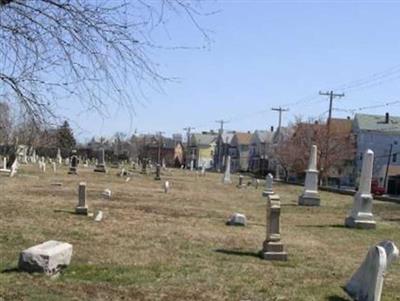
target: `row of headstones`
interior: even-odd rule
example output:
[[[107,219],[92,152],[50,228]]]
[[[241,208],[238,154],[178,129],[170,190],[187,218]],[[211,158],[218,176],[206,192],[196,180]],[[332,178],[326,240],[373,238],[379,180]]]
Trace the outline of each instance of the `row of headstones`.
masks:
[[[379,301],[381,296],[383,284],[383,278],[386,271],[394,260],[399,257],[399,251],[393,241],[383,241],[369,249],[366,258],[347,283],[344,289],[354,300]],[[364,228],[368,229],[375,228],[375,223],[372,213],[372,197],[370,190],[372,174],[373,158],[373,151],[367,150],[365,154],[363,162],[359,189],[354,198],[353,208],[349,216],[345,220],[345,225],[349,227]],[[268,260],[287,260],[287,254],[284,250],[280,237],[280,197],[273,192],[273,178],[271,174],[268,174],[266,180],[266,187],[262,195],[268,198],[267,207],[267,237],[263,244],[262,257]],[[310,160],[307,172],[304,190],[302,194],[299,198],[299,205],[314,206],[319,206],[320,200],[318,192],[317,181],[318,176],[316,156],[317,152],[316,146],[312,146]],[[243,214],[234,213],[227,224],[246,225],[246,218]]]
[[[372,150],[368,149],[363,156],[362,166],[360,180],[358,191],[355,193],[353,201],[353,206],[348,217],[345,218],[345,227],[355,228],[372,229],[376,228],[376,223],[372,211],[372,206],[373,198],[371,192],[371,184],[373,167],[374,155]],[[308,168],[306,171],[306,175],[303,193],[299,196],[298,203],[299,205],[308,206],[320,206],[320,196],[318,192],[318,181],[317,158],[317,145],[312,145]]]
[[[393,261],[399,258],[399,251],[393,241],[385,240],[370,248],[365,259],[347,283],[344,288],[347,294],[355,300],[370,301],[380,301],[383,285],[383,281],[385,273]],[[263,196],[267,197],[267,233],[261,253],[263,258],[267,260],[287,260],[287,254],[284,250],[280,234],[280,197],[274,193],[272,188],[273,178],[270,174],[267,177],[266,189],[263,192]],[[242,214],[234,213],[226,224],[237,225],[246,225],[246,217]]]

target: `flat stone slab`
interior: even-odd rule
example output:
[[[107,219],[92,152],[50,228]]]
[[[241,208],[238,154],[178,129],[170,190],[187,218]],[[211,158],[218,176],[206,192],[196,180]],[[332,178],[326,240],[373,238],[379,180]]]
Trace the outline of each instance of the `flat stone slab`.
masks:
[[[71,260],[73,248],[71,244],[52,240],[31,247],[21,252],[19,258],[18,269],[29,272],[36,272],[45,273],[48,275],[52,275],[59,272],[61,268],[65,267],[69,265]]]
[[[247,220],[245,215],[243,214],[237,213],[233,213],[235,214],[232,214],[228,221],[227,220],[226,225],[235,226],[246,226]]]

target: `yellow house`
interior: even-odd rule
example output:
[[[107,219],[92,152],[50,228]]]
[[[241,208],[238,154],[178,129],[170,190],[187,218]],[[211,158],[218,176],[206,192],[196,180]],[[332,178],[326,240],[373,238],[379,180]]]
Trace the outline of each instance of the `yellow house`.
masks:
[[[210,168],[213,166],[213,162],[215,150],[217,139],[217,134],[212,132],[203,132],[202,134],[198,133],[192,134],[190,144],[190,154],[187,160],[187,164],[190,164],[190,160],[194,160],[194,165],[197,169],[203,166],[203,164],[206,168]]]

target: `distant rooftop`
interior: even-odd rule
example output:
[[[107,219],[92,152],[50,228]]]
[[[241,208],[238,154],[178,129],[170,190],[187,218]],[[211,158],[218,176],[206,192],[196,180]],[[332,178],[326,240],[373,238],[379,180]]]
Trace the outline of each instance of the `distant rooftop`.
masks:
[[[390,133],[400,133],[400,117],[395,116],[391,116],[388,113],[387,116],[383,115],[358,114],[356,114],[354,118],[354,123],[356,127],[360,130],[369,131],[378,131]]]

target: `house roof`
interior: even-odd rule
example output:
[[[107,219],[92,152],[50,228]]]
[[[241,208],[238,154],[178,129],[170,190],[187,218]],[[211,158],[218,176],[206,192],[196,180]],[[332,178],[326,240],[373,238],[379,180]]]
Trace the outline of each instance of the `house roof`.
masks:
[[[257,138],[261,143],[270,142],[271,142],[274,134],[275,133],[270,131],[264,130],[257,130],[252,134],[257,137]]]
[[[235,134],[235,132],[233,132],[223,131],[220,136],[221,136],[221,139],[223,143],[231,144],[233,138]]]
[[[217,135],[215,134],[210,134],[196,133],[192,135],[192,144],[194,144],[200,146],[208,146],[217,140]]]
[[[236,134],[235,132],[234,138],[237,144],[242,145],[249,145],[251,140],[252,135],[251,133],[237,132]]]
[[[354,123],[356,127],[360,130],[369,131],[375,131],[391,133],[400,133],[400,117],[394,116],[389,116],[389,122],[385,124],[385,116],[383,115],[358,114],[356,114],[354,118]]]
[[[352,124],[353,124],[352,120],[348,119],[336,118],[332,118],[330,122],[330,129],[331,133],[337,133],[350,134],[352,130]]]

